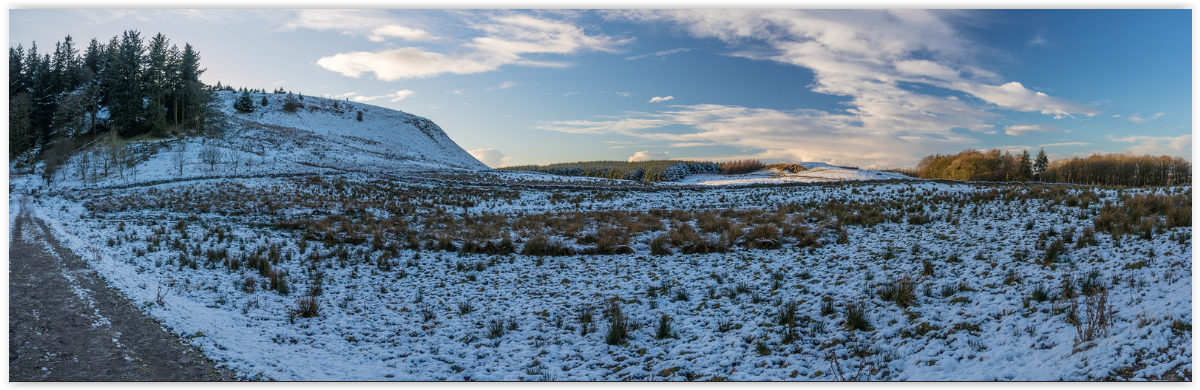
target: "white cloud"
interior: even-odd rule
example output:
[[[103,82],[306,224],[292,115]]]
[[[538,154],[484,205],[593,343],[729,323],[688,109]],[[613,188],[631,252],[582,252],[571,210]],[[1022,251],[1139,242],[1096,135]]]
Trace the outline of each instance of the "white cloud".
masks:
[[[623,58],[627,61],[631,61],[649,57],[652,55],[658,57],[665,57],[670,55],[675,54],[691,51],[691,48],[678,48],[674,49],[666,50],[662,51],[658,51],[652,54],[644,54],[633,56]]]
[[[1149,121],[1155,120],[1159,118],[1165,114],[1164,112],[1159,112],[1154,115],[1147,118],[1142,118],[1137,115],[1127,117],[1126,119],[1132,122],[1137,123],[1143,123]]]
[[[1029,132],[1054,132],[1058,130],[1057,127],[1045,125],[1013,125],[1005,127],[1005,134],[1016,136],[1024,135]]]
[[[754,151],[750,156],[765,159],[851,163],[863,165],[892,166],[912,163],[930,153],[961,148],[972,144],[975,140],[951,133],[943,133],[935,131],[895,134],[864,129],[855,115],[831,114],[816,110],[801,110],[787,111],[703,104],[690,106],[673,106],[673,110],[646,114],[642,117],[597,121],[580,120],[543,122],[537,128],[570,133],[595,134],[618,134],[655,141],[667,141],[678,145],[699,146],[703,144],[727,145]],[[662,131],[657,129],[667,126],[687,126],[693,128],[692,132]]]
[[[955,18],[970,19],[977,11],[877,10],[623,10],[605,11],[605,18],[636,22],[673,23],[693,37],[719,39],[731,47],[730,55],[809,68],[815,75],[812,84],[795,86],[816,92],[847,97],[846,109],[838,112],[807,110],[785,111],[726,106],[676,106],[679,110],[637,115],[628,118],[571,126],[559,122],[545,123],[542,128],[584,132],[619,130],[638,137],[686,142],[709,142],[758,149],[760,154],[817,161],[842,161],[863,165],[895,166],[914,163],[923,155],[972,145],[975,141],[961,129],[983,133],[998,131],[991,121],[1002,116],[996,110],[1042,113],[1057,118],[1100,115],[1098,108],[1029,89],[980,66],[977,53],[984,50],[955,30]],[[655,128],[670,125],[694,126],[695,133],[656,133]],[[1049,131],[1057,128],[1044,126],[1036,128],[1013,127],[1008,132]],[[936,96],[922,90],[919,85],[928,85],[952,92]],[[682,120],[705,111],[712,122]],[[651,126],[643,129],[628,129],[636,122]]]
[[[1051,43],[1043,37],[1045,31],[1039,31],[1034,38],[1027,42],[1027,46],[1032,47],[1042,47],[1047,46]]]
[[[358,78],[364,73],[369,72],[374,73],[375,77],[384,81],[391,81],[415,78],[427,78],[444,73],[467,74],[486,72],[498,69],[505,62],[495,59],[477,55],[472,56],[456,55],[447,56],[439,53],[425,51],[418,48],[409,47],[377,52],[349,52],[319,59],[316,63],[322,67],[349,77]]]
[[[1190,159],[1191,155],[1190,151],[1192,143],[1191,134],[1181,135],[1182,136],[1172,137],[1132,136],[1117,138],[1112,136],[1108,137],[1115,142],[1136,143],[1125,151],[1135,154],[1164,155],[1171,155],[1184,157]]]
[[[625,97],[631,97],[636,95],[636,94],[628,92],[615,92],[618,96]]]
[[[519,83],[512,81],[505,81],[499,85],[487,88],[486,87],[486,91],[490,91],[497,90],[507,89],[517,85],[519,85]]]
[[[295,11],[295,17],[283,25],[283,29],[294,29],[303,28],[321,31],[339,31],[344,34],[359,35],[364,35],[373,42],[382,42],[391,37],[400,38],[407,41],[431,41],[439,38],[419,28],[404,26],[402,22],[388,17],[386,13],[374,10],[340,10],[308,9]]]
[[[674,97],[672,96],[660,97],[656,96],[649,100],[648,103],[654,103],[668,101],[674,99]]]
[[[493,148],[482,148],[468,151],[472,156],[486,165],[493,168],[498,168],[507,165],[510,157]]]
[[[374,42],[383,42],[388,37],[397,37],[409,41],[431,41],[438,38],[427,32],[421,29],[412,28],[396,25],[387,25],[373,30],[371,36],[367,38]]]
[[[417,93],[410,90],[398,90],[387,94],[382,95],[370,96],[361,95],[356,92],[350,92],[338,95],[325,95],[325,97],[335,99],[349,99],[356,102],[367,102],[383,98],[391,98],[390,102],[396,102],[407,98]]]
[[[628,162],[635,162],[653,160],[663,160],[668,158],[668,152],[660,152],[641,151],[633,153],[635,154],[628,158]]]
[[[492,16],[487,23],[469,26],[485,34],[461,46],[449,55],[413,47],[405,47],[374,52],[356,52],[342,53],[319,59],[317,65],[349,77],[357,78],[368,72],[385,81],[432,77],[443,73],[470,74],[494,71],[505,65],[516,65],[540,67],[568,67],[567,63],[554,61],[534,60],[523,56],[531,54],[552,54],[567,55],[585,51],[615,52],[619,46],[632,42],[633,38],[619,39],[600,34],[591,36],[580,28],[566,22],[539,18],[522,14]]]
[[[395,91],[388,96],[392,97],[391,102],[397,102],[405,99],[417,93],[413,91],[405,89],[407,90],[401,90]]]
[[[1011,82],[998,86],[978,84],[962,83],[954,83],[955,89],[969,93],[981,99],[1006,109],[1027,112],[1038,112],[1060,118],[1076,114],[1091,116],[1101,113],[1098,109],[1061,99],[1052,97],[1044,93],[1030,90],[1026,88],[1019,82]]]

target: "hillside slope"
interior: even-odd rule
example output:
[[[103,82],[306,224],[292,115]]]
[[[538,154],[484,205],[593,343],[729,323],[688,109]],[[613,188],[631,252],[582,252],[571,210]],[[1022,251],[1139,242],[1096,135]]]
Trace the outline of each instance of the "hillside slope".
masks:
[[[100,140],[78,148],[50,180],[57,189],[121,186],[142,183],[219,177],[312,174],[343,172],[389,173],[440,170],[485,170],[489,169],[450,139],[436,124],[425,118],[382,107],[315,97],[306,97],[298,102],[301,106],[289,112],[284,110],[285,94],[253,94],[255,111],[239,113],[232,107],[239,94],[230,90],[216,93],[221,101],[218,107],[230,117],[229,131],[217,138],[195,137],[176,139],[142,140],[124,143],[120,149],[109,148]],[[20,181],[45,182],[30,175]],[[359,111],[364,114],[361,121],[356,118]],[[269,103],[261,106],[264,95]]]
[[[403,112],[371,105],[308,96],[298,101],[301,106],[291,113],[284,110],[286,94],[251,94],[255,103],[255,112],[239,113],[232,107],[240,92],[224,91],[217,93],[224,102],[221,106],[243,129],[240,137],[277,144],[285,144],[289,141],[310,153],[293,156],[299,158],[308,158],[315,155],[326,164],[343,168],[367,169],[374,167],[385,169],[411,166],[435,168],[488,169],[451,140],[440,127],[428,119]],[[268,99],[268,106],[260,105],[263,95]],[[359,110],[363,113],[362,121],[356,120]]]

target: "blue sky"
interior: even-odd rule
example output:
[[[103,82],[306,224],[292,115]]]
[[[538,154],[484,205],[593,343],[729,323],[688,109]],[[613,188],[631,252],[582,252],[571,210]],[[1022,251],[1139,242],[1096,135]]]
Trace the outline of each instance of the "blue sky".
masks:
[[[9,47],[36,42],[43,53],[68,34],[83,47],[94,36],[103,42],[127,29],[140,30],[145,38],[161,31],[179,45],[189,41],[202,55],[203,81],[351,99],[413,113],[434,120],[460,145],[491,166],[596,160],[760,158],[765,161],[812,161],[880,167],[911,167],[929,153],[952,153],[968,148],[1014,150],[1044,148],[1053,159],[1101,152],[1132,152],[1192,157],[1191,10],[612,10],[586,11],[425,10],[9,10]]]

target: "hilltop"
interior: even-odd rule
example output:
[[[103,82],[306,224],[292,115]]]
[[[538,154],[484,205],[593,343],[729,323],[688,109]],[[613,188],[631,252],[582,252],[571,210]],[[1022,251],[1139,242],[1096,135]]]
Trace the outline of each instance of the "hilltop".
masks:
[[[449,138],[438,125],[426,118],[378,106],[317,97],[292,95],[296,105],[284,108],[289,94],[253,93],[254,112],[238,112],[233,105],[242,93],[233,91],[216,91],[217,107],[229,120],[226,133],[216,136],[198,136],[116,142],[102,137],[75,150],[52,179],[57,189],[120,186],[134,184],[206,178],[280,176],[344,172],[381,173],[428,171],[484,170],[488,169]]]

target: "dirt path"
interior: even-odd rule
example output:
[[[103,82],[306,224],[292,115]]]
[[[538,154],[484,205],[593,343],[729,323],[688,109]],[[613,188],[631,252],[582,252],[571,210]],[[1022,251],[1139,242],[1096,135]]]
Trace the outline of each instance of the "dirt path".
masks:
[[[219,369],[199,352],[164,330],[153,320],[143,315],[116,291],[106,286],[101,277],[74,254],[60,245],[43,222],[31,217],[27,207],[21,207],[21,212],[11,229],[9,273],[10,279],[9,302],[9,381],[205,381],[234,379],[227,370]]]

